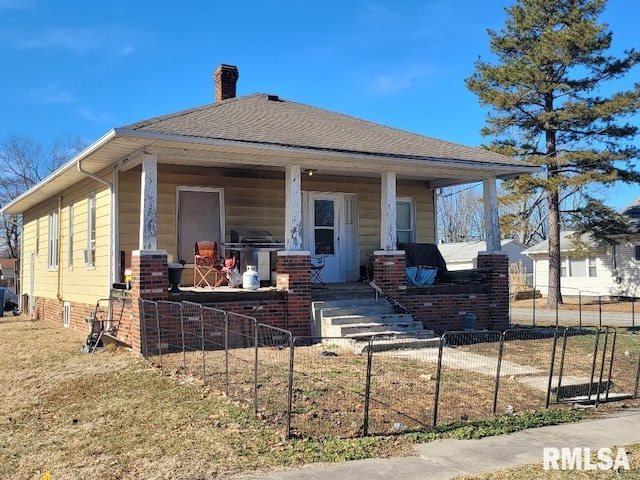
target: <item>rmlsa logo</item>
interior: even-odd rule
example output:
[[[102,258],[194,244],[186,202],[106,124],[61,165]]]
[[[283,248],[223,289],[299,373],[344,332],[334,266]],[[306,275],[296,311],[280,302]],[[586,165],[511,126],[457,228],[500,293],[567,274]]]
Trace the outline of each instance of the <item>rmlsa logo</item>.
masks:
[[[621,447],[617,448],[615,452],[609,448],[601,448],[597,450],[596,460],[592,457],[592,453],[590,447],[580,447],[572,448],[564,447],[560,448],[550,447],[545,447],[543,450],[543,470],[613,470],[615,471],[630,470],[629,462],[627,456],[625,448]]]

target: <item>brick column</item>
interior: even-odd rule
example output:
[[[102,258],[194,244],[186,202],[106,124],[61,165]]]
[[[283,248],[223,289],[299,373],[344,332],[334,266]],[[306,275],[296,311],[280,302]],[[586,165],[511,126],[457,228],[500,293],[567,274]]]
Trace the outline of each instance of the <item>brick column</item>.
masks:
[[[406,284],[406,256],[404,251],[389,251],[381,250],[374,253],[373,278],[375,283],[386,293],[398,299],[406,294],[407,285]]]
[[[478,256],[477,265],[477,269],[491,269],[489,276],[489,329],[503,330],[509,327],[509,286],[508,263],[508,257],[506,253],[498,252],[485,253],[480,252]]]
[[[132,252],[131,267],[132,271],[131,284],[131,309],[128,315],[130,321],[128,327],[124,321],[117,335],[129,338],[121,338],[131,345],[134,352],[142,354],[141,336],[142,320],[140,308],[140,300],[167,300],[169,287],[168,276],[167,251],[162,250],[136,250]]]
[[[309,251],[277,251],[277,285],[279,289],[287,291],[286,323],[284,328],[292,332],[294,336],[311,336],[311,321],[310,317],[311,307],[311,279],[310,275],[311,259]]]

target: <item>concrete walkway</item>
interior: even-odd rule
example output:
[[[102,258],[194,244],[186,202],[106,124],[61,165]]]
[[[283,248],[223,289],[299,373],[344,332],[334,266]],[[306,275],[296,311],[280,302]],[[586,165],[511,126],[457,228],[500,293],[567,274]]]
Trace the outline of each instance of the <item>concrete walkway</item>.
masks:
[[[590,447],[594,452],[603,447],[611,448],[640,442],[640,410],[633,409],[598,419],[569,424],[537,428],[511,434],[474,440],[456,440],[450,439],[418,445],[415,449],[417,456],[386,459],[370,459],[333,464],[313,465],[298,469],[273,472],[263,475],[236,477],[247,479],[279,480],[300,479],[312,480],[363,479],[370,480],[381,479],[424,480],[450,479],[461,475],[473,475],[526,464],[539,464],[542,470],[543,448],[548,447],[563,448]],[[630,464],[632,472],[640,473],[640,465]]]

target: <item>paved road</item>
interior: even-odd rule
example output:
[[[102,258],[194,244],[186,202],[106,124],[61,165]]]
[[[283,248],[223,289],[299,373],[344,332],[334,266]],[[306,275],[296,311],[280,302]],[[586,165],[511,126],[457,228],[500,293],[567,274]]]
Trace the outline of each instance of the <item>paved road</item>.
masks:
[[[580,323],[585,326],[598,326],[627,327],[640,326],[640,311],[635,313],[635,319],[631,313],[605,312],[600,316],[599,312],[587,311],[562,310],[558,312],[558,323],[561,325],[579,325]],[[533,309],[513,308],[511,311],[511,323],[515,324],[534,325],[533,317],[534,313]],[[556,319],[556,311],[545,309],[535,309],[535,325],[555,325]]]
[[[290,480],[294,479],[311,480],[363,479],[370,480],[384,479],[421,480],[429,479],[438,480],[448,479],[462,475],[473,475],[526,464],[539,464],[542,472],[543,460],[543,449],[550,447],[559,449],[563,448],[590,447],[594,453],[600,448],[612,448],[615,457],[617,447],[640,442],[640,410],[630,410],[602,418],[570,424],[545,427],[527,430],[510,434],[474,440],[459,440],[449,439],[421,444],[416,447],[416,456],[385,459],[370,459],[333,464],[313,465],[296,469],[271,472],[263,475],[255,474],[235,478],[270,480]],[[637,478],[640,466],[631,462],[629,476],[623,478]]]

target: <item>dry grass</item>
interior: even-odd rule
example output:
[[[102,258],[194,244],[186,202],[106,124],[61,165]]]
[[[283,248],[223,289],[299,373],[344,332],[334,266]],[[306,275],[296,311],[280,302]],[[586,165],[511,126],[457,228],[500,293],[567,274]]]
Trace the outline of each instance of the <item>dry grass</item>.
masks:
[[[205,386],[190,377],[165,375],[142,360],[122,351],[107,351],[90,354],[80,352],[86,336],[82,333],[66,330],[47,322],[33,322],[24,317],[3,318],[0,323],[0,429],[0,479],[41,479],[49,471],[53,480],[89,478],[116,479],[194,479],[225,478],[230,475],[314,462],[396,454],[409,451],[410,442],[399,439],[359,439],[330,442],[314,441],[287,442],[248,411],[226,398],[221,392]]]

